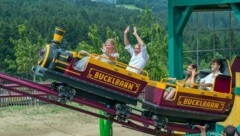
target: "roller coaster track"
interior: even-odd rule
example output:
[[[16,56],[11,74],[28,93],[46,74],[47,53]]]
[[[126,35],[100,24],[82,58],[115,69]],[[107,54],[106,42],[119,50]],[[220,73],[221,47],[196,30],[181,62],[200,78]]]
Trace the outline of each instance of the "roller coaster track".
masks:
[[[20,90],[15,86],[0,84],[0,88],[17,93],[23,96],[27,96],[31,97],[53,104],[67,108],[73,110],[84,113],[89,115],[108,120],[120,124],[124,127],[125,127],[138,131],[154,135],[162,135],[160,136],[169,135],[173,131],[178,131],[190,133],[197,133],[200,131],[197,129],[190,129],[188,125],[182,124],[168,123],[164,128],[165,131],[156,131],[155,127],[143,127],[145,126],[153,126],[156,124],[155,123],[152,119],[141,116],[137,114],[131,113],[128,118],[128,120],[123,122],[118,120],[113,117],[117,115],[116,109],[107,107],[104,105],[95,101],[89,100],[85,98],[81,97],[78,96],[73,98],[71,101],[75,102],[81,105],[89,106],[89,107],[104,111],[104,112],[108,114],[103,115],[99,115],[99,114],[82,109],[81,108],[72,106],[67,104],[63,104],[55,100],[51,99],[45,96],[51,96],[58,97],[58,93],[56,90],[52,90],[49,86],[40,84],[21,78],[12,76],[4,73],[0,73],[0,79],[3,80],[10,82],[15,85],[38,91],[39,93],[31,93],[21,90]],[[139,124],[144,124],[144,126],[143,125]],[[134,123],[137,122],[139,123]]]

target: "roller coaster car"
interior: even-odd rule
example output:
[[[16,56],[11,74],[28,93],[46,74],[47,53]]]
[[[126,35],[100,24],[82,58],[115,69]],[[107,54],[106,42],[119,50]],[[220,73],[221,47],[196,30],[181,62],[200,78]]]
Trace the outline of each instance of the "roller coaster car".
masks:
[[[165,78],[161,82],[151,81],[149,82],[145,89],[145,99],[143,102],[143,108],[148,110],[151,114],[149,115],[156,115],[168,118],[168,120],[173,121],[185,123],[188,122],[197,122],[201,121],[206,122],[211,122],[224,121],[230,113],[233,104],[234,98],[232,91],[232,78],[231,69],[229,68],[229,64],[227,60],[222,60],[224,68],[221,75],[217,76],[214,83],[212,91],[208,91],[195,88],[190,88],[182,87],[179,83],[179,81],[176,82],[176,84],[170,84]],[[176,92],[174,97],[171,101],[163,99],[163,94],[168,86],[176,87]],[[235,72],[240,70],[240,67],[235,64],[240,64],[240,60],[238,56],[232,65],[232,69],[235,69],[233,75],[235,75]]]
[[[119,101],[122,103],[137,105],[137,100],[139,95],[147,84],[149,80],[148,74],[146,71],[142,71],[140,75],[126,70],[127,65],[116,61],[114,65],[102,62],[96,59],[96,57],[102,57],[96,54],[92,54],[88,57],[87,63],[82,71],[76,70],[75,68],[76,62],[82,59],[87,59],[82,56],[76,52],[72,52],[60,49],[52,45],[46,45],[44,50],[42,51],[39,62],[39,67],[35,68],[37,73],[48,78],[65,83],[75,88],[89,92],[90,94],[94,94],[100,96],[110,99]]]

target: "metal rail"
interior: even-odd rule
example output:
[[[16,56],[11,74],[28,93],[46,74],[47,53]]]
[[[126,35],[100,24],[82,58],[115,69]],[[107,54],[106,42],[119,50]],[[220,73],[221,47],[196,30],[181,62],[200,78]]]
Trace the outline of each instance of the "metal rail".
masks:
[[[132,113],[129,115],[128,120],[124,122],[119,121],[113,117],[117,115],[117,114],[115,109],[106,107],[106,105],[81,97],[78,96],[73,98],[71,101],[97,109],[102,110],[107,113],[106,115],[102,115],[82,109],[81,108],[72,106],[67,104],[63,104],[51,99],[48,99],[45,95],[41,95],[22,91],[23,90],[18,90],[18,89],[11,86],[7,85],[0,84],[0,88],[20,94],[24,96],[27,96],[35,98],[46,102],[60,106],[80,112],[93,116],[111,121],[122,125],[125,127],[138,131],[154,135],[169,135],[169,132],[174,131],[178,131],[190,133],[199,133],[199,129],[190,129],[187,125],[183,124],[179,124],[169,123],[165,126],[164,131],[162,131],[158,132],[154,127],[143,127],[146,126],[154,126],[154,122],[152,119],[144,117],[140,115]],[[18,86],[27,87],[27,88],[36,90],[41,93],[58,97],[58,93],[56,90],[52,90],[49,86],[43,85],[24,79],[18,77],[14,77],[3,73],[0,73],[0,79],[9,81],[10,82],[17,85]],[[138,125],[140,124],[144,124],[144,126],[142,125]],[[138,124],[136,123],[134,122],[138,122]]]

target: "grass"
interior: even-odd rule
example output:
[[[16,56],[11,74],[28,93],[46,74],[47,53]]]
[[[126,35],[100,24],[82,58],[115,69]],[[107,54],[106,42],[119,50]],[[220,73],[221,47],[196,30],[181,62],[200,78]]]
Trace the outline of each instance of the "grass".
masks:
[[[48,120],[47,123],[51,125],[55,123],[51,123],[53,122],[59,122],[58,120],[61,118],[67,121],[76,122],[83,123],[83,124],[87,123],[98,122],[98,119],[82,113],[69,109],[63,107],[50,104],[46,104],[48,105],[27,106],[14,106],[4,107],[0,108],[0,120],[5,118],[9,118],[9,117],[13,119],[16,118],[21,119],[27,121],[33,120],[36,121],[44,119],[42,120]],[[75,107],[79,107],[82,109],[96,113],[98,113],[98,110],[94,109],[84,106],[79,106],[79,104],[75,103],[70,103],[68,104]],[[22,126],[24,126],[24,123],[22,123]]]
[[[0,109],[0,114],[3,116],[7,116],[9,114],[13,114],[17,113],[25,115],[41,115],[51,113],[56,113],[60,111],[65,110],[64,108],[58,106],[48,105],[42,105],[40,106],[14,106],[4,107]]]
[[[63,112],[78,112],[73,110],[69,109],[63,107],[50,104],[48,104],[46,105],[29,106],[14,106],[4,107],[0,108],[0,113],[1,117],[10,113],[19,113],[27,115],[33,114],[36,115],[53,114],[55,114]],[[81,107],[78,104],[74,103],[70,103],[70,105],[76,107],[80,107],[82,109],[84,109],[90,111],[94,111],[93,109],[83,106],[81,106]]]
[[[50,104],[45,105],[29,106],[18,106],[0,107],[0,135],[11,135],[28,136],[32,135],[39,136],[43,136],[47,134],[50,136],[56,136],[54,135],[63,136],[76,136],[82,133],[78,128],[90,126],[95,125],[93,126],[98,126],[98,119],[79,112],[62,107]],[[74,103],[70,102],[69,105],[87,110],[92,111],[96,113],[97,110],[82,106],[80,108],[79,104]],[[88,131],[84,132],[87,133]],[[94,129],[96,128],[91,128]]]

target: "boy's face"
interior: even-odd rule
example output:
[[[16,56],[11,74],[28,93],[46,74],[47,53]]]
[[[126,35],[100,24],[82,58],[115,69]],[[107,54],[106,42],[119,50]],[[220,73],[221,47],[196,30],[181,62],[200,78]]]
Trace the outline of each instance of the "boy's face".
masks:
[[[214,72],[219,71],[220,67],[220,65],[217,65],[219,64],[215,62],[211,64],[211,71]]]

